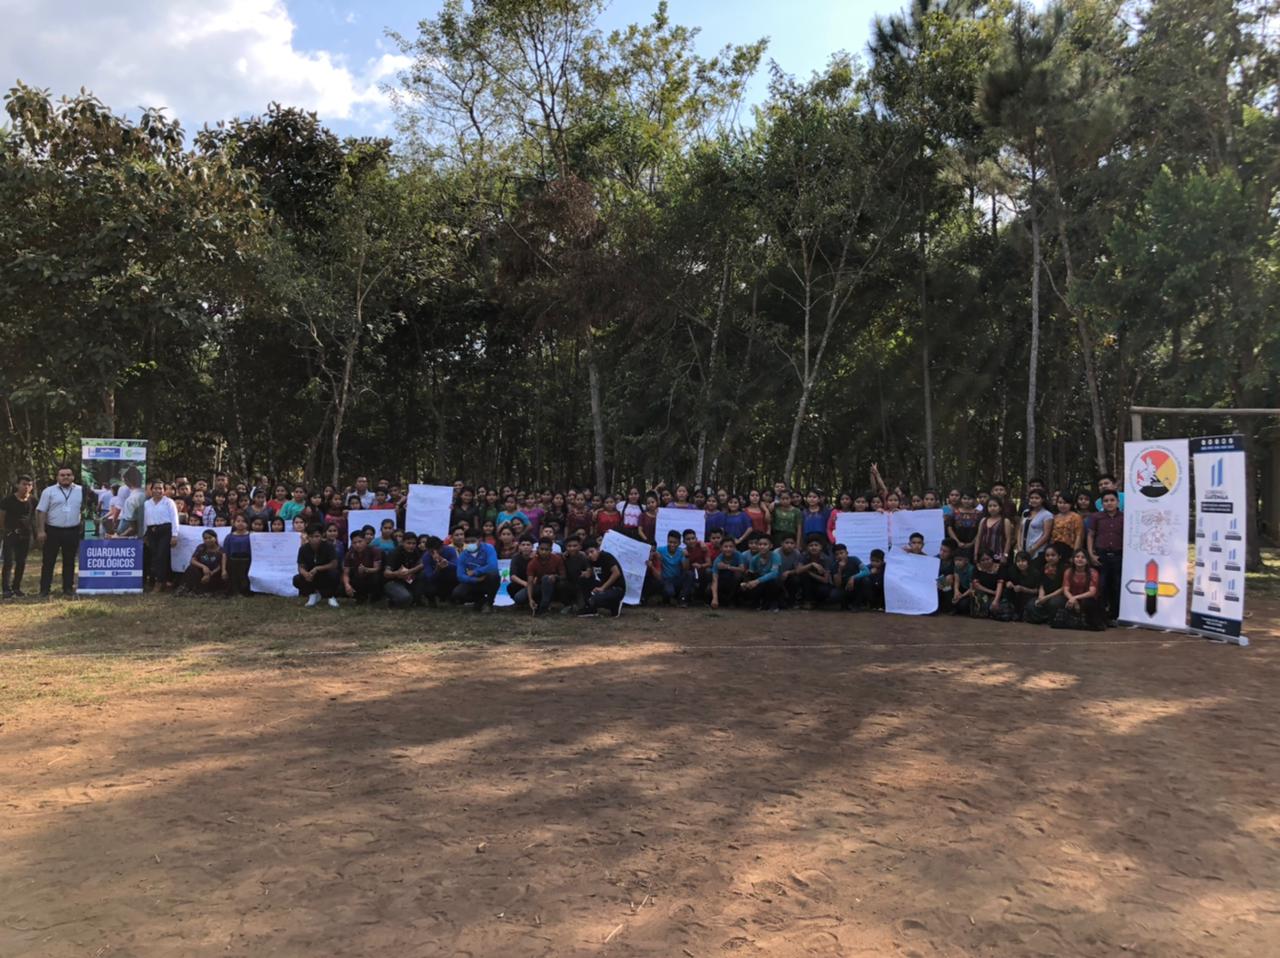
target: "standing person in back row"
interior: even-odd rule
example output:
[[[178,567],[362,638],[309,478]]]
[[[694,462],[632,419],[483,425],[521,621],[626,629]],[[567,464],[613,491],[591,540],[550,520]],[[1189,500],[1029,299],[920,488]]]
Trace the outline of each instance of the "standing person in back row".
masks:
[[[149,485],[150,496],[143,504],[144,552],[144,583],[152,586],[156,590],[169,587],[170,582],[171,549],[178,544],[177,532],[180,521],[175,502],[165,495],[164,482],[155,478]]]
[[[47,597],[50,592],[54,568],[60,554],[62,561],[62,594],[68,596],[74,595],[74,577],[78,547],[82,528],[83,488],[73,482],[74,473],[70,465],[61,465],[56,472],[56,484],[44,488],[36,508],[36,541],[43,549],[40,596]]]
[[[1112,489],[1101,494],[1102,511],[1091,514],[1086,521],[1087,552],[1090,560],[1101,572],[1101,595],[1108,623],[1119,619],[1120,607],[1120,592],[1123,562],[1124,521],[1118,493]]]
[[[13,492],[0,503],[0,509],[3,513],[3,598],[24,597],[21,586],[32,533],[35,502],[32,492],[33,484],[31,477],[24,475],[19,477]]]

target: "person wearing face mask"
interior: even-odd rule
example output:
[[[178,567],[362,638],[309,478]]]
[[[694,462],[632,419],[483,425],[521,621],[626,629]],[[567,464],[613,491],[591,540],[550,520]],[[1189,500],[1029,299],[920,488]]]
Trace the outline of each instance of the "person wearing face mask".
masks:
[[[451,600],[456,603],[474,603],[477,612],[492,613],[494,599],[500,584],[497,553],[493,546],[479,541],[479,531],[469,528],[465,534],[465,543],[457,565],[457,584],[452,593]]]

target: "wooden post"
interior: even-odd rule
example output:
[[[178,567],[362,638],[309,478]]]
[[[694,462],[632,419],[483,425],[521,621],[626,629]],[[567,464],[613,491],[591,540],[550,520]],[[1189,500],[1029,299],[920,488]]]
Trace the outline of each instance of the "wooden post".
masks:
[[[1131,410],[1131,432],[1130,439],[1133,441],[1142,441],[1143,437],[1142,424],[1142,413]]]

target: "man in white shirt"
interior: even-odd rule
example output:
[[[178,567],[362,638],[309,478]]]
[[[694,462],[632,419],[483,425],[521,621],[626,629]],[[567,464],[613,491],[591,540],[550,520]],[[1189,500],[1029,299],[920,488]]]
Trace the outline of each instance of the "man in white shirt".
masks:
[[[375,494],[369,487],[369,479],[365,476],[361,476],[356,478],[355,485],[354,494],[358,496],[360,500],[362,509],[371,509],[375,500]]]
[[[36,519],[36,541],[43,549],[40,596],[49,597],[54,569],[60,553],[62,560],[62,593],[68,596],[74,594],[74,575],[81,532],[84,501],[84,489],[73,481],[74,473],[70,465],[62,465],[57,470],[56,483],[44,489],[37,504]]]
[[[164,482],[154,478],[149,485],[150,497],[143,503],[142,522],[144,533],[144,559],[145,581],[157,590],[170,587],[171,549],[178,544],[177,529],[180,520],[175,502],[164,495]]]

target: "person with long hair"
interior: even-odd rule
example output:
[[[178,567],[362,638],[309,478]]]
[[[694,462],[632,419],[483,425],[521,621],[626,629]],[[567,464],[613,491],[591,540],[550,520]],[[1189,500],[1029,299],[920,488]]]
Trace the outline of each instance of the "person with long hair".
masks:
[[[1014,538],[1013,524],[1006,516],[1004,500],[996,496],[991,496],[988,500],[984,518],[979,522],[975,546],[978,555],[989,553],[997,567],[1003,567],[1008,561],[1013,550]]]
[[[1063,578],[1063,594],[1066,610],[1080,617],[1086,627],[1099,632],[1105,628],[1105,612],[1100,596],[1100,576],[1098,570],[1091,567],[1089,557],[1085,549],[1078,549],[1073,552],[1070,565]]]

